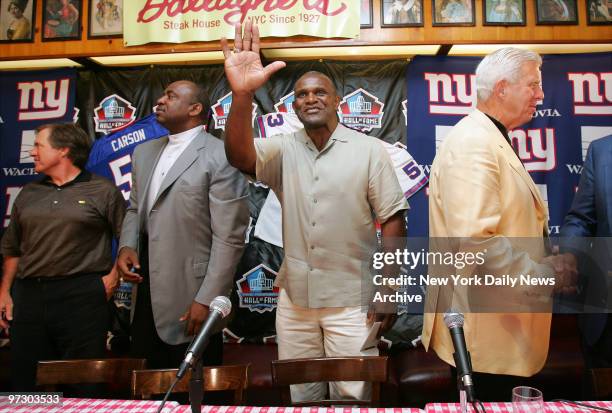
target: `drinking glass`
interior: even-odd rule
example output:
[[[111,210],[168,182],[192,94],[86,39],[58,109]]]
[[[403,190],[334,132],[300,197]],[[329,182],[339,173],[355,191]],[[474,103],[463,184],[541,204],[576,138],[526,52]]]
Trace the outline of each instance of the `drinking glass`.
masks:
[[[544,408],[543,395],[540,390],[526,386],[519,386],[512,389],[512,405],[514,413],[544,413]]]

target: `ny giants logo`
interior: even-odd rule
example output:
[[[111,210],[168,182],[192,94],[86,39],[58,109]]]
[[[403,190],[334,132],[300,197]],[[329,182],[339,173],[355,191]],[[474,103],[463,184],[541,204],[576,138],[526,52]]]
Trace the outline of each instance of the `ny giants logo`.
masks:
[[[472,109],[476,100],[476,87],[474,74],[424,73],[424,78],[428,82],[429,108],[431,114],[448,115],[467,115]]]
[[[574,114],[579,115],[599,115],[608,116],[612,115],[612,72],[600,72],[598,73],[590,72],[584,73],[568,73],[568,81],[572,84],[572,88],[574,107]]]
[[[510,139],[525,167],[527,171],[532,172],[553,170],[556,166],[556,141],[554,128],[537,128],[535,129],[515,129],[509,132]]]
[[[18,121],[26,121],[50,119],[55,119],[63,117],[67,111],[69,100],[70,79],[63,79],[59,80],[38,81],[26,82],[20,82],[16,85],[20,95],[19,104]]]
[[[515,129],[509,132],[509,136],[513,146],[516,150],[519,157],[522,161],[527,171],[532,172],[553,170],[556,166],[557,162],[556,155],[556,137],[554,128],[536,128],[532,129]],[[436,151],[452,128],[453,127],[444,125],[436,125]],[[429,174],[430,165],[422,165],[421,167]]]

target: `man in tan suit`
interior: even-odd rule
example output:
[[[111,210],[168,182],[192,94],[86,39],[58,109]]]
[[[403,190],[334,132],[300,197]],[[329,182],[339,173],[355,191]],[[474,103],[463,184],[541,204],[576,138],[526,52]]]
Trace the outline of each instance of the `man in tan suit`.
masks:
[[[564,277],[571,272],[564,269],[562,257],[546,257],[545,239],[548,216],[546,207],[536,186],[511,146],[507,132],[529,121],[543,97],[540,68],[542,62],[538,53],[512,48],[503,48],[485,57],[476,70],[477,108],[457,124],[449,133],[437,153],[431,170],[429,211],[430,233],[433,240],[465,236],[486,246],[497,248],[494,266],[498,274],[531,274],[537,276],[557,276],[555,290],[566,283]],[[534,312],[480,313],[465,311],[464,332],[474,371],[478,372],[517,376],[531,376],[542,368],[547,357],[551,317],[550,312]],[[453,344],[442,314],[448,310],[449,302],[440,289],[429,286],[427,294],[422,340],[426,349],[432,348],[442,360],[453,365]],[[490,301],[497,300],[501,312],[516,304],[511,299],[504,301],[491,289],[481,288],[480,294]],[[552,288],[523,287],[523,290],[505,289],[523,297],[532,294],[550,298]],[[515,243],[520,236],[523,249],[498,247]]]

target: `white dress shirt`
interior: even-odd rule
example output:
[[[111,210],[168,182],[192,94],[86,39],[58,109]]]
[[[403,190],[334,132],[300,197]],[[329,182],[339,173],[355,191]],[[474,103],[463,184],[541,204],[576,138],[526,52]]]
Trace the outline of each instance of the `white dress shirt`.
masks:
[[[168,172],[185,149],[202,130],[203,126],[199,126],[177,134],[168,136],[169,139],[161,154],[153,172],[149,186],[147,195],[148,207],[147,211],[152,208],[157,196],[162,183]]]

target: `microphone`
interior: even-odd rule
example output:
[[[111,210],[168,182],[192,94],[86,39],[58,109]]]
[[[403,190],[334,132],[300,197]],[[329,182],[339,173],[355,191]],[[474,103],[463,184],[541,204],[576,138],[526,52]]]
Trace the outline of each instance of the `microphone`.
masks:
[[[464,315],[451,309],[444,314],[444,321],[450,331],[455,351],[453,355],[458,376],[462,385],[460,385],[465,391],[467,396],[467,400],[471,403],[475,401],[475,391],[472,376],[472,370],[470,354],[467,350],[463,329],[464,319]]]
[[[184,376],[188,368],[193,366],[200,358],[209,341],[210,337],[216,330],[219,321],[227,316],[231,311],[231,302],[226,296],[219,296],[214,298],[209,307],[210,311],[208,317],[202,326],[197,336],[192,342],[187,351],[184,359],[181,364],[177,373],[176,377],[180,379]]]

